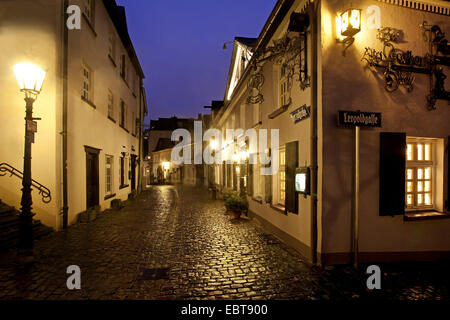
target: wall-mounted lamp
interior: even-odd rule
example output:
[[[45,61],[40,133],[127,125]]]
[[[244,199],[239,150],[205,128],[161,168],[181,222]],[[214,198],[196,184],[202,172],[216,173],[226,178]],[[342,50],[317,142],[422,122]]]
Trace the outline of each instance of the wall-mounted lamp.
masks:
[[[337,43],[343,43],[344,45],[343,55],[345,56],[345,53],[348,47],[352,45],[354,41],[354,37],[357,33],[361,31],[361,9],[350,8],[344,12],[339,15],[336,19],[336,23],[337,33],[339,37],[344,37],[341,39],[336,39]]]

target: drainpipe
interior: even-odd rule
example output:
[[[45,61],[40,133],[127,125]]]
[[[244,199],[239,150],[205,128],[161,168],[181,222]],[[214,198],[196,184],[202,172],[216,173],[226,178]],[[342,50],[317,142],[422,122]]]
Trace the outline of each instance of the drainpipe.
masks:
[[[139,145],[138,150],[138,157],[139,165],[138,176],[137,191],[138,195],[142,190],[142,184],[141,186],[142,180],[143,161],[142,154],[142,146],[143,124],[143,112],[142,108],[143,106],[142,98],[143,100],[142,88],[143,84],[142,79],[140,79],[139,98],[139,136],[138,141]]]
[[[319,12],[318,11],[320,7],[320,0],[311,4],[310,14],[313,22],[312,25],[311,39],[312,57],[312,73],[311,77],[312,79],[311,88],[312,96],[311,119],[312,124],[311,127],[311,252],[313,264],[317,264],[317,246],[318,238],[317,215],[317,210],[318,194],[317,196],[318,184],[318,129],[317,120],[318,98],[318,81],[317,76],[318,50],[317,46],[318,34],[318,25],[320,22]]]
[[[62,210],[63,220],[63,229],[66,229],[68,226],[68,195],[67,188],[68,190],[67,173],[67,121],[68,99],[68,29],[66,26],[66,22],[68,17],[66,11],[69,4],[69,0],[64,0],[63,9],[64,11],[62,16],[64,17],[62,22],[63,34],[63,72],[62,76],[63,82],[63,105],[62,126],[63,126],[61,134],[62,134],[62,149],[63,191],[63,206]]]

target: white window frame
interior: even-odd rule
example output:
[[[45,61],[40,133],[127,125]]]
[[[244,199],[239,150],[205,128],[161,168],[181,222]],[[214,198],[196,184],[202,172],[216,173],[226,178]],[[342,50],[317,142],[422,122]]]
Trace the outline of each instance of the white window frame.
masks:
[[[282,107],[288,105],[289,101],[289,97],[288,90],[289,92],[288,83],[288,78],[286,72],[287,72],[287,68],[286,67],[282,65],[279,70],[279,107]]]
[[[83,63],[82,68],[82,98],[87,101],[92,101],[93,90],[92,86],[93,82],[93,75],[92,70],[87,64]]]
[[[111,31],[109,35],[108,44],[108,53],[112,60],[114,61],[115,60],[115,56],[116,38],[114,32]]]
[[[87,18],[90,23],[92,23],[93,5],[94,0],[83,0],[83,12],[86,18]]]
[[[286,150],[284,145],[278,149],[279,155],[279,168],[277,173],[273,175],[274,180],[274,190],[273,205],[284,208],[285,206],[285,196],[286,198],[285,181],[286,178],[285,173],[286,169],[285,162]]]
[[[105,158],[105,192],[106,196],[111,195],[113,194],[114,186],[114,157],[111,155],[106,155]],[[108,181],[108,176],[109,178],[109,184]]]
[[[119,125],[123,127],[125,129],[127,129],[127,105],[123,99],[121,99],[120,110],[120,114]],[[123,110],[122,108],[123,105]]]
[[[253,185],[254,197],[257,198],[262,198],[263,192],[263,187],[262,185],[263,177],[261,174],[261,170],[262,166],[259,160],[257,162],[254,166],[255,169],[253,173],[253,180],[254,178]]]
[[[112,119],[114,119],[114,96],[111,90],[108,90],[108,117]]]
[[[437,140],[435,139],[415,137],[407,137],[405,184],[405,202],[407,211],[436,210],[437,189],[436,187],[437,179],[436,175],[437,171]],[[430,145],[430,160],[425,160],[425,145]],[[418,145],[422,145],[422,160],[418,159]],[[430,194],[431,204],[427,205],[425,201],[426,194]],[[428,180],[425,174],[426,168],[430,168],[431,177]],[[418,178],[420,168],[423,170],[421,179]],[[418,191],[420,182],[422,182],[422,191]],[[426,182],[430,182],[428,188],[428,192],[426,189]],[[420,194],[422,198],[422,203],[419,202]],[[412,196],[412,203],[409,202]],[[410,156],[410,150],[412,150],[412,154]]]

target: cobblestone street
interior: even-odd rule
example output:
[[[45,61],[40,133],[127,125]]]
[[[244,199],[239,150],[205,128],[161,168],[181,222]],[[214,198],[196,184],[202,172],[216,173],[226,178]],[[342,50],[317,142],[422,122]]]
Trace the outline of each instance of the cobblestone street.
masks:
[[[273,299],[330,300],[380,298],[409,300],[422,299],[448,299],[450,284],[448,273],[450,265],[446,263],[396,265],[380,265],[384,273],[381,290],[370,292],[365,289],[366,276],[364,266],[357,272],[348,266],[322,268],[310,266],[295,252],[264,231],[256,221],[244,219],[235,220],[226,214],[222,202],[209,200],[206,189],[169,186],[158,186],[148,190],[135,200],[130,200],[121,211],[108,211],[99,215],[95,222],[73,225],[65,232],[54,233],[36,242],[35,251],[36,262],[26,270],[6,263],[0,266],[0,299],[7,299]],[[81,269],[81,290],[68,290],[66,286],[66,267],[77,264]]]

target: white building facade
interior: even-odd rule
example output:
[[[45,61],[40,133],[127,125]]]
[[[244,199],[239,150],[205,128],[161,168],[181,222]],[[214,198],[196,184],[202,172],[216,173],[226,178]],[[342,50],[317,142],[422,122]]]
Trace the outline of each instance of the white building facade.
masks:
[[[142,141],[142,122],[147,111],[145,93],[142,86],[144,75],[127,32],[124,8],[109,0],[37,1],[20,0],[0,3],[2,30],[0,37],[6,49],[1,52],[1,82],[5,84],[5,90],[0,93],[2,100],[6,102],[1,108],[8,120],[0,129],[4,138],[0,147],[0,160],[21,171],[23,154],[23,124],[24,104],[22,95],[17,89],[12,68],[17,63],[26,61],[40,66],[47,71],[43,89],[34,106],[35,116],[40,118],[33,148],[32,177],[51,191],[52,201],[46,204],[41,201],[37,191],[33,192],[33,211],[44,224],[59,229],[76,222],[78,214],[90,208],[107,209],[113,199],[125,200],[140,188]],[[1,177],[0,196],[4,202],[20,208],[20,180],[13,177]],[[81,29],[70,30],[65,26],[69,16],[64,12],[74,4],[81,9]]]
[[[214,168],[214,179],[218,190],[232,188],[247,192],[251,214],[311,261],[325,264],[348,263],[356,259],[360,262],[422,260],[433,260],[450,257],[449,182],[449,159],[448,154],[450,110],[448,105],[450,84],[442,75],[449,74],[448,44],[438,31],[450,32],[450,5],[444,1],[352,1],[352,8],[345,7],[342,1],[325,0],[319,1],[279,0],[258,39],[236,38],[224,106],[213,118],[212,125],[223,133],[228,129],[245,129],[268,130],[268,147],[247,150],[251,158],[262,153],[279,156],[279,169],[271,175],[262,175],[260,169],[268,165],[260,164],[236,163],[230,155]],[[339,111],[375,113],[383,118],[379,125],[360,129],[359,174],[359,220],[355,220],[355,187],[353,178],[355,167],[355,129],[338,124]],[[273,128],[279,131],[279,146],[271,149],[270,132]],[[347,40],[341,35],[351,23],[360,28]],[[359,19],[341,15],[349,9],[358,10]],[[393,49],[398,55],[388,54],[383,55],[383,46],[385,51]]]

